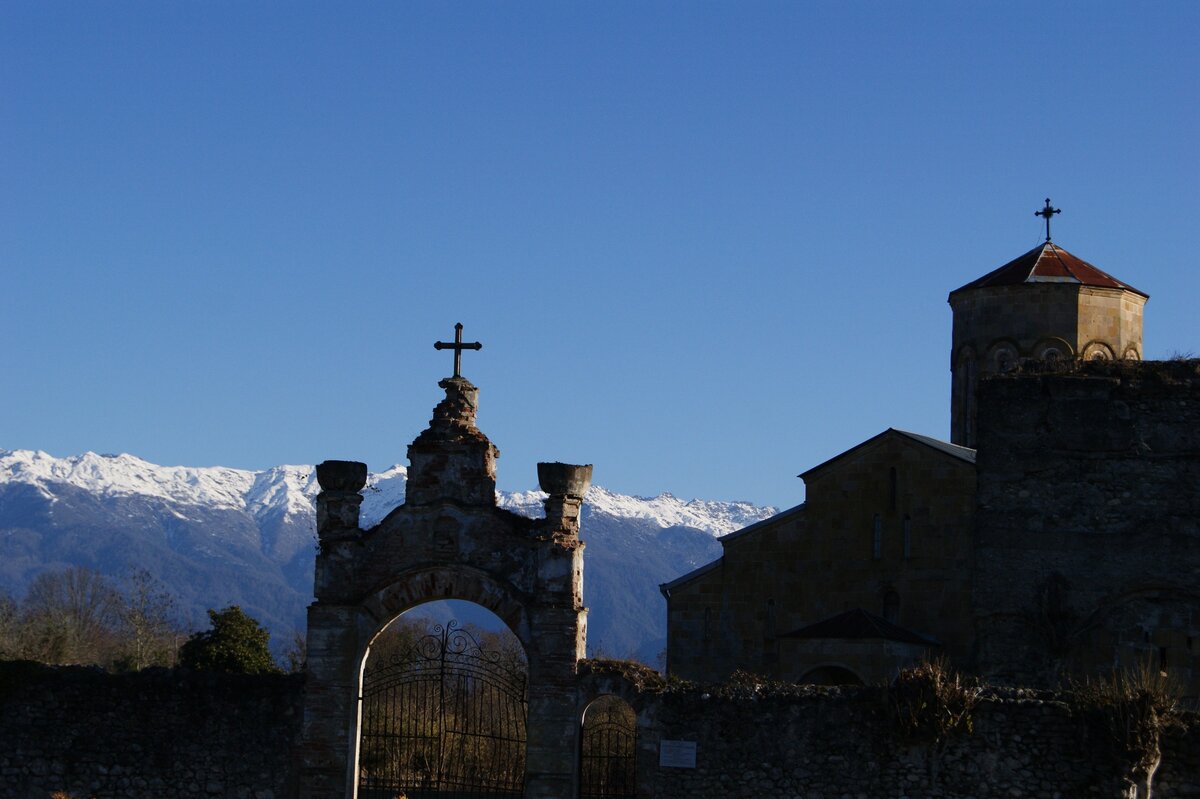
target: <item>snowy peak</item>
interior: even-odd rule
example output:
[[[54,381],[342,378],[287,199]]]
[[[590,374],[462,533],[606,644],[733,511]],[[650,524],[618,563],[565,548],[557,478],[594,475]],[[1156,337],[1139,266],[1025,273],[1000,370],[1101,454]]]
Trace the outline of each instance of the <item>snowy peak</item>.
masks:
[[[223,468],[162,467],[130,455],[86,454],[58,459],[44,452],[0,450],[0,590],[19,597],[38,573],[70,564],[95,569],[116,580],[136,569],[145,569],[171,586],[186,617],[202,622],[205,609],[240,604],[284,641],[304,625],[306,608],[312,599],[316,496],[320,489],[313,466],[284,465],[258,471]],[[585,499],[583,534],[587,542],[589,641],[594,650],[653,659],[665,643],[665,608],[657,586],[720,556],[718,536],[768,517],[776,511],[742,502],[686,501],[665,493],[651,498],[622,495],[593,485]],[[372,527],[405,501],[407,468],[397,465],[368,475],[360,517],[363,527]],[[542,516],[545,493],[532,491],[496,492],[498,506],[532,517]]]
[[[592,486],[584,499],[590,514],[602,514],[619,519],[633,519],[647,521],[661,528],[686,527],[701,530],[716,538],[778,513],[776,508],[757,506],[747,502],[735,502],[696,500],[684,501],[667,492],[651,498],[618,494],[598,486]],[[498,505],[526,516],[540,516],[546,493],[539,491],[498,492]]]
[[[260,520],[274,514],[282,514],[286,516],[303,516],[312,513],[314,499],[320,490],[314,467],[299,465],[284,465],[255,473],[253,482],[243,497],[245,509]]]
[[[387,514],[404,503],[406,494],[407,470],[405,466],[395,465],[381,472],[369,474],[363,491],[364,501],[360,510],[360,525],[365,528],[373,526],[383,519]]]
[[[245,511],[261,521],[270,518],[305,516],[313,513],[313,499],[320,490],[312,466],[284,465],[258,472],[221,467],[182,467],[160,466],[128,454],[103,455],[90,452],[58,459],[42,451],[0,450],[0,483],[21,483],[33,486],[48,499],[55,500],[55,486],[67,485],[101,497],[140,497],[160,500],[168,504]]]
[[[667,492],[651,498],[617,494],[600,487],[592,487],[584,499],[594,512],[605,513],[614,517],[653,520],[663,527],[688,527],[702,530],[714,536],[721,536],[778,513],[777,508],[757,506],[747,502],[698,500],[683,501]]]
[[[312,465],[283,465],[257,472],[221,467],[179,467],[159,466],[128,454],[104,455],[90,453],[58,459],[44,452],[0,450],[0,482],[33,484],[45,497],[53,499],[55,485],[65,484],[106,497],[136,496],[157,498],[171,504],[235,509],[247,512],[260,522],[287,517],[302,518],[313,514],[313,502],[320,488]],[[594,485],[585,498],[589,512],[619,519],[643,520],[660,528],[689,527],[718,537],[777,513],[776,508],[756,506],[750,503],[701,500],[684,501],[666,492],[652,498],[622,495]],[[368,476],[361,513],[363,527],[371,527],[404,502],[408,469],[396,465]],[[501,492],[497,492],[498,506],[529,516],[541,516],[545,494],[539,491]]]
[[[43,493],[53,495],[47,488],[55,484],[65,484],[102,496],[143,496],[159,498],[175,503],[221,507],[244,507],[244,496],[254,481],[256,473],[222,467],[200,468],[158,466],[131,455],[103,455],[90,452],[64,458],[56,458],[42,451],[0,450],[0,482],[26,483],[39,488]]]

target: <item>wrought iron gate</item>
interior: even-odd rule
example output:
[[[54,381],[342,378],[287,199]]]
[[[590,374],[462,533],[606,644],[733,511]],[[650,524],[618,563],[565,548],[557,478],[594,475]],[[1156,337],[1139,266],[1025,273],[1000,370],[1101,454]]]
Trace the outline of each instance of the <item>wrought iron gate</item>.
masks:
[[[495,799],[522,796],[524,783],[527,701],[525,665],[499,652],[484,650],[475,636],[452,621],[436,626],[410,646],[373,665],[369,659],[363,679],[359,769],[359,798],[364,799]]]
[[[636,796],[636,716],[629,705],[615,696],[605,696],[595,701],[586,711],[580,739],[581,752],[580,763],[580,799],[631,799]]]

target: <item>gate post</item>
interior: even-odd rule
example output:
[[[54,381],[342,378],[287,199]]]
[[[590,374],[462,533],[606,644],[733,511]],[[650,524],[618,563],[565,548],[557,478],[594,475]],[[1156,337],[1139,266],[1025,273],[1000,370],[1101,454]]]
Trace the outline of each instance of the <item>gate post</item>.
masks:
[[[353,796],[355,763],[351,759],[356,751],[358,707],[357,696],[357,613],[355,608],[324,605],[318,602],[310,606],[308,616],[307,659],[301,758],[302,775],[300,799],[324,799]]]
[[[579,729],[577,712],[576,661],[582,657],[572,657],[576,650],[576,640],[581,642],[586,610],[546,609],[534,612],[533,626],[540,656],[529,663],[529,699],[527,728],[526,799],[559,799],[576,797],[578,784],[577,759]]]
[[[556,463],[538,463],[539,485],[548,495],[544,503],[546,514],[541,533],[545,540],[539,557],[537,606],[531,613],[531,630],[538,656],[530,659],[526,799],[573,799],[578,793],[578,772],[577,663],[585,656],[587,612],[583,605],[583,542],[578,539],[580,513],[584,496],[590,485],[593,467]]]
[[[301,749],[301,799],[323,799],[354,796],[354,758],[358,715],[357,686],[361,612],[357,606],[345,604],[353,561],[361,548],[359,522],[360,493],[366,482],[367,469],[364,463],[327,460],[316,467],[322,491],[317,498],[317,528],[320,551],[317,559],[314,592],[317,599],[308,609],[305,699]]]

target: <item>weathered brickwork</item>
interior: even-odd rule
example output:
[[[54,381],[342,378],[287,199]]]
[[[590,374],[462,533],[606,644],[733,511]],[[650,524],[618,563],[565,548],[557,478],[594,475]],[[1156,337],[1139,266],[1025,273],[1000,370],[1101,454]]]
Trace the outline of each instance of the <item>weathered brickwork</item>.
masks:
[[[862,608],[901,626],[936,638],[939,651],[958,659],[967,657],[974,630],[969,609],[974,473],[969,451],[951,454],[898,431],[887,431],[869,442],[805,473],[807,504],[723,538],[724,555],[714,564],[663,588],[668,595],[668,671],[688,679],[721,680],[740,667],[783,679],[800,679],[815,668],[832,667],[850,670],[861,681],[883,680],[922,654],[925,648],[886,642],[816,641],[789,637],[790,632],[854,608]]]
[[[1061,668],[1097,670],[1148,662],[1185,682],[1192,697],[1200,696],[1200,361],[1085,363],[1069,372],[1020,374],[983,381],[980,392],[977,567],[973,600],[980,630],[980,667],[995,676],[1018,681],[1045,681]]]
[[[125,799],[285,799],[296,795],[295,747],[299,738],[303,695],[301,678],[293,676],[252,676],[205,674],[161,670],[115,675],[84,667],[50,667],[21,662],[0,664],[0,795],[9,799],[45,799],[58,790],[74,797]]]

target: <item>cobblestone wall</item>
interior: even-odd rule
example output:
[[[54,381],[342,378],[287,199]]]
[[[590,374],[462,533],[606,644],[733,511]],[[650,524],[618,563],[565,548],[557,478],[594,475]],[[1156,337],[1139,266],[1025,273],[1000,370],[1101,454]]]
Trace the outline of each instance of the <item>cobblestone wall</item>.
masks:
[[[298,677],[199,674],[156,669],[137,673],[112,675],[86,667],[53,668],[25,662],[0,663],[0,795],[8,799],[46,799],[56,790],[79,798],[282,799],[294,795],[293,749],[299,732],[302,684]]]
[[[580,682],[587,694],[613,693],[630,700],[639,714],[639,797],[645,799],[891,799],[926,797],[960,799],[1124,797],[1120,766],[1107,747],[1061,699],[1050,693],[997,688],[985,695],[972,716],[971,730],[952,733],[941,747],[906,741],[897,733],[881,689],[775,685],[758,688],[746,681],[722,687],[667,686],[649,671],[633,685],[629,677],[590,673]],[[295,677],[242,677],[158,671],[116,676],[78,667],[53,669],[32,664],[0,663],[0,796],[10,799],[46,799],[57,790],[76,798],[119,799],[288,799],[295,796],[298,770],[294,755],[300,728],[302,683]],[[1166,736],[1153,794],[1158,799],[1200,798],[1200,715],[1190,714],[1189,728]],[[696,742],[696,768],[662,768],[658,755],[662,739]]]
[[[643,720],[651,722],[641,746],[656,751],[660,739],[696,741],[696,768],[654,767],[643,785],[644,795],[656,799],[758,799],[893,799],[935,797],[959,799],[1126,797],[1119,764],[1064,703],[1049,695],[1011,690],[997,691],[980,702],[973,716],[972,731],[951,734],[943,746],[905,742],[895,731],[886,715],[882,688],[805,688],[789,696],[744,694],[732,697],[692,692],[670,692],[643,707]],[[1168,737],[1153,791],[1157,799],[1200,796],[1200,730],[1194,722],[1190,731]]]

